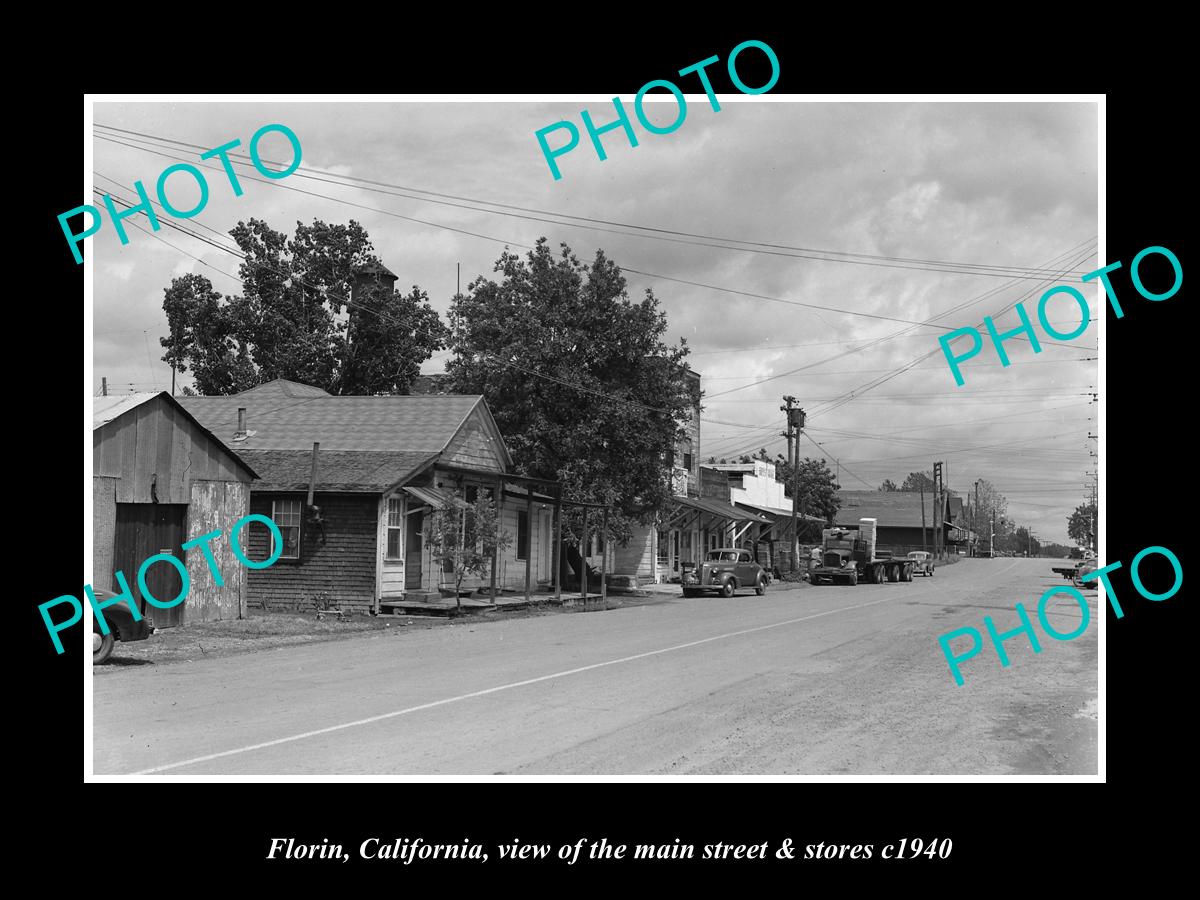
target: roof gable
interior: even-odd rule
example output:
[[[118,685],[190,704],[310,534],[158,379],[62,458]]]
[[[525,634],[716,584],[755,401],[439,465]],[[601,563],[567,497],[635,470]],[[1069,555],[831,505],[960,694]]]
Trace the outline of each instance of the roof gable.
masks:
[[[257,473],[228,445],[173,396],[165,391],[136,393],[125,395],[107,395],[93,398],[93,432],[99,431],[149,402],[161,401],[171,407],[182,417],[196,427],[201,434],[219,448],[219,451],[253,478],[258,478]]]

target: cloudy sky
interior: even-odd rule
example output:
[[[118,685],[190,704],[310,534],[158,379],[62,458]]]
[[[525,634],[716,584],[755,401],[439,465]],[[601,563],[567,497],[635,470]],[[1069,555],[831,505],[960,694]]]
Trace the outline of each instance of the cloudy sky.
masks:
[[[867,489],[944,459],[950,487],[966,493],[977,478],[988,479],[1009,498],[1010,511],[1041,538],[1067,543],[1065,519],[1084,496],[1095,424],[1089,393],[1097,382],[1097,324],[1070,342],[1007,342],[1012,366],[1002,367],[990,344],[963,368],[966,384],[957,388],[936,341],[949,328],[978,325],[990,313],[1001,331],[1020,324],[1012,305],[1023,298],[1032,319],[1040,293],[1097,267],[1097,114],[1093,103],[923,104],[802,103],[775,98],[722,98],[719,113],[699,94],[678,131],[653,136],[634,123],[640,144],[632,149],[619,130],[603,136],[609,159],[600,162],[587,140],[558,160],[563,178],[554,180],[533,135],[540,128],[589,110],[598,125],[611,120],[612,102],[601,99],[560,103],[98,103],[94,107],[96,188],[129,197],[135,178],[152,188],[162,168],[200,153],[162,138],[209,148],[250,136],[265,123],[284,123],[299,136],[307,169],[387,183],[387,188],[291,177],[267,184],[242,175],[243,195],[235,198],[223,173],[212,172],[208,206],[189,223],[224,232],[253,215],[290,234],[297,221],[361,222],[402,289],[419,284],[443,314],[455,289],[456,263],[464,283],[491,270],[505,244],[520,250],[544,235],[587,259],[598,249],[639,274],[627,273],[631,298],[652,287],[669,317],[671,337],[687,339],[706,394],[701,456],[730,457],[762,447],[782,449],[780,396],[792,393],[809,412],[807,455],[829,454],[846,489]],[[93,378],[107,377],[111,391],[170,389],[170,371],[162,361],[163,289],[180,273],[203,273],[222,293],[238,293],[235,257],[164,226],[156,239],[131,227],[123,247],[109,222],[86,245],[96,261]],[[1080,312],[1069,299],[1058,298],[1047,316],[1060,332],[1074,331]],[[558,224],[521,218],[555,213],[622,224]],[[181,209],[195,203],[184,176],[172,177],[170,198]],[[288,160],[286,139],[272,134],[259,147],[267,159]],[[648,103],[652,120],[668,125],[676,107]],[[444,354],[423,366],[440,372]],[[1094,317],[1097,291],[1085,289]]]

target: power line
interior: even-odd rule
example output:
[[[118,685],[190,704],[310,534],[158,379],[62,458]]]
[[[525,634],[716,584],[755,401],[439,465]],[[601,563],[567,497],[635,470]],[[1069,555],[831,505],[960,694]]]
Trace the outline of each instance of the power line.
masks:
[[[981,264],[818,249],[729,238],[600,219],[489,201],[334,173],[299,165],[291,174],[296,177],[434,204],[562,226],[577,227],[623,236],[644,238],[730,250],[823,261],[957,274],[1012,278],[1036,278],[1038,269],[1004,264]],[[125,135],[134,135],[154,141],[204,150],[210,149],[201,145],[97,123],[97,127]],[[248,168],[253,166],[253,160],[244,154],[229,153],[230,161]],[[143,147],[135,143],[122,145],[180,160],[155,148],[160,144]],[[96,137],[115,143],[123,143],[101,132],[94,132]],[[642,234],[599,227],[609,225],[648,233]],[[290,165],[260,158],[260,162],[271,163],[284,168]],[[497,207],[483,210],[478,204]],[[411,193],[428,195],[419,198]],[[535,213],[539,215],[523,215],[519,213]]]
[[[912,325],[953,330],[951,326],[938,325],[932,320],[921,322],[883,315],[843,309],[735,289],[646,271],[619,265],[620,271],[641,275],[648,278],[712,290],[729,294],[816,310]],[[508,240],[417,218],[327,195],[305,190],[295,186],[243,174],[239,177],[271,186],[421,224],[525,249],[534,249],[529,245],[522,242]],[[120,145],[153,153],[170,159],[181,160],[211,171],[222,172],[221,168],[197,164],[192,160],[97,135],[102,139]],[[1011,279],[1025,276],[1007,276]]]
[[[676,418],[670,409],[653,407],[631,400],[614,397],[608,393],[565,381],[561,379],[531,370],[509,361],[502,360],[487,351],[475,350],[479,355],[506,367],[513,368],[535,377],[540,378],[623,405],[637,408],[656,413],[665,413]],[[204,243],[239,257],[247,265],[260,267],[279,274],[295,278],[299,283],[318,290],[321,288],[305,281],[292,273],[287,273],[265,264],[252,261],[246,256],[195,233],[167,219],[163,223]],[[386,314],[354,302],[330,291],[325,291],[325,296],[335,299],[349,307],[370,312],[383,319],[429,337],[436,337],[426,330],[413,328]],[[135,227],[201,263],[241,283],[241,279],[210,264],[144,228],[134,220]],[[130,209],[135,208],[131,202],[119,196],[112,196],[115,201]]]

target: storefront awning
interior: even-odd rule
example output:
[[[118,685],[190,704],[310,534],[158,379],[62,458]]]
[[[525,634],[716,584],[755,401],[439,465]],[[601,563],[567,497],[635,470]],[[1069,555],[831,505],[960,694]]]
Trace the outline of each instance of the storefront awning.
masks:
[[[737,522],[756,522],[764,524],[771,524],[770,519],[735,506],[711,499],[699,498],[675,497],[674,501],[680,506],[696,510],[704,514],[711,515]]]
[[[790,520],[792,516],[792,510],[780,508],[757,506],[739,502],[737,507],[768,517],[768,521],[776,522],[782,519]],[[824,524],[825,520],[819,517],[803,514],[797,518],[810,522],[816,522]]]
[[[419,500],[424,504],[439,510],[448,508],[452,505],[464,508],[468,506],[464,501],[455,497],[451,492],[441,489],[429,487],[405,487],[404,491]]]

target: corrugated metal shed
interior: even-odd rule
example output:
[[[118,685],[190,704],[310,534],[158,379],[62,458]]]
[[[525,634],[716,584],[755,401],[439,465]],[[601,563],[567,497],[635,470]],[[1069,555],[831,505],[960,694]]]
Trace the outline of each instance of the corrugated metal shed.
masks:
[[[118,418],[125,413],[158,396],[161,392],[139,392],[127,394],[93,397],[93,430],[97,429]]]

